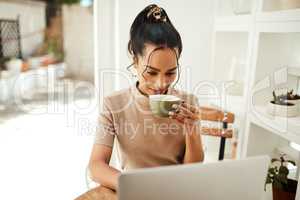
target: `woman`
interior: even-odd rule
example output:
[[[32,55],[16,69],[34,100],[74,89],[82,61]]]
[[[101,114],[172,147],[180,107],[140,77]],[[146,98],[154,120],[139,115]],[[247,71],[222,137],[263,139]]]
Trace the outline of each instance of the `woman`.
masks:
[[[182,51],[182,46],[181,37],[170,21],[165,10],[155,5],[149,5],[137,15],[130,29],[130,39],[128,45],[128,49],[133,59],[133,63],[130,67],[135,69],[138,82],[130,88],[116,92],[111,95],[104,98],[104,105],[99,120],[100,127],[97,133],[90,160],[89,167],[92,179],[96,182],[113,189],[117,189],[117,181],[120,171],[110,166],[109,163],[111,157],[114,139],[117,139],[116,147],[119,152],[121,165],[123,170],[138,168],[151,167],[166,165],[191,163],[203,161],[204,156],[200,134],[200,127],[197,123],[197,98],[184,92],[174,89],[173,86],[179,76],[179,69],[178,60]],[[184,100],[184,103],[176,107],[176,112],[169,112],[170,118],[160,118],[151,114],[148,96],[153,94],[169,94],[177,96]]]

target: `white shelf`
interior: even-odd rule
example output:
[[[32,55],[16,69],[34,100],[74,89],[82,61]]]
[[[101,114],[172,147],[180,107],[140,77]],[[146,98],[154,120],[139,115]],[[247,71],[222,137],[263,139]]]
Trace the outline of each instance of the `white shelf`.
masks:
[[[285,21],[300,21],[300,9],[292,9],[290,10],[273,11],[267,12],[262,12],[257,14],[256,20],[259,22],[271,22],[278,21],[276,22]]]
[[[279,32],[299,32],[300,26],[299,27],[300,21],[300,9],[294,9],[290,10],[277,11],[267,12],[259,12],[256,14],[251,15],[247,15],[219,16],[215,18],[214,29],[217,33],[218,31],[222,32],[250,32],[254,29],[252,27],[256,24],[261,32],[270,32],[274,31]]]
[[[300,49],[298,44],[300,40],[300,8],[296,5],[291,5],[278,0],[264,0],[252,1],[251,14],[237,16],[233,15],[231,1],[218,0],[220,6],[216,13],[214,28],[213,49],[212,63],[215,70],[215,80],[225,80],[228,71],[224,70],[225,66],[230,66],[230,57],[235,56],[243,59],[246,62],[243,81],[244,84],[243,97],[232,98],[232,97],[227,98],[228,105],[232,106],[230,110],[240,110],[240,115],[236,118],[240,120],[239,131],[239,141],[238,156],[243,157],[266,154],[272,156],[273,151],[278,148],[288,146],[290,141],[300,144],[300,116],[292,118],[274,117],[267,114],[265,104],[268,99],[272,99],[272,90],[278,87],[284,87],[293,88],[297,81],[296,77],[288,76],[285,74],[296,76],[300,73],[297,68],[300,64],[299,55]],[[279,73],[282,68],[287,67],[295,67],[295,70],[286,71],[286,74]],[[300,198],[300,189],[298,189],[296,199]],[[288,77],[286,81],[278,82],[283,77]],[[241,104],[243,109],[239,108]],[[275,82],[275,74],[277,78]],[[237,115],[237,111],[233,112]]]
[[[300,67],[292,67],[288,68],[288,74],[294,76],[300,77]]]
[[[289,141],[294,142],[300,144],[300,116],[294,117],[293,118],[275,117],[268,114],[267,114],[266,110],[266,106],[254,106],[253,109],[249,115],[249,118],[251,122],[275,134]]]
[[[290,21],[286,22],[264,22],[258,23],[256,24],[257,30],[257,32],[274,33],[296,33],[300,32],[300,21]]]

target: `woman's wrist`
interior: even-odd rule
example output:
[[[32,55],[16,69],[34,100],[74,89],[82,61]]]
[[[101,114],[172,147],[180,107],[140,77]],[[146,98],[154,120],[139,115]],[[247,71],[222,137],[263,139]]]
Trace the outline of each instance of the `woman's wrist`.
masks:
[[[200,120],[198,121],[194,121],[193,124],[191,124],[185,125],[185,132],[187,137],[200,137],[201,130],[200,126],[201,128]]]
[[[114,181],[113,186],[114,184],[114,190],[118,191],[118,183],[119,177],[121,174],[121,173],[119,170],[114,176]]]

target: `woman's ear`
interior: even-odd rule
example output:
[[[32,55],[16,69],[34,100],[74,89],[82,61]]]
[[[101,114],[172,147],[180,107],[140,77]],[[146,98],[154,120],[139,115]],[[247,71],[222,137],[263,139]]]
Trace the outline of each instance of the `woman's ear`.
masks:
[[[133,58],[133,64],[134,68],[136,68],[137,70],[138,64],[138,59],[135,55]]]

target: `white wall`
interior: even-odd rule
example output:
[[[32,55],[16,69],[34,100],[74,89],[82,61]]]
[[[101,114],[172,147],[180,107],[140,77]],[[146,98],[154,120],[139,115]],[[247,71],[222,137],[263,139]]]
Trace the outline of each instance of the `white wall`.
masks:
[[[101,96],[105,95],[109,93],[115,89],[115,78],[116,78],[113,74],[105,73],[105,76],[102,76],[104,71],[108,69],[115,69],[116,58],[115,43],[116,43],[115,38],[115,31],[116,27],[114,23],[116,10],[115,9],[115,0],[102,0],[100,1],[94,1],[94,17],[95,15],[94,27],[95,33],[94,37],[94,41],[95,73],[95,84],[98,91],[102,90],[101,91]],[[97,94],[100,95],[99,91]]]
[[[116,39],[115,38],[117,28],[115,23],[115,13],[116,13],[114,0],[100,0],[98,1],[94,1],[94,47],[95,69],[95,85],[98,102],[100,102],[104,99],[102,97],[110,93],[115,90],[116,84],[116,78],[113,73],[109,73],[109,70],[113,70],[115,69],[117,54],[115,50]],[[117,157],[116,148],[113,148],[112,158],[111,159],[110,164],[115,167],[119,167]],[[99,106],[98,110],[100,110],[101,104],[96,104]]]
[[[94,65],[93,42],[93,14],[91,9],[77,5],[73,5],[71,6],[63,6],[63,21],[64,43],[64,50],[66,54],[65,60],[66,64],[66,75],[74,77],[78,79],[87,80],[93,80],[94,76]]]
[[[17,19],[18,16],[20,16],[20,31],[22,40],[21,42],[23,55],[25,58],[32,54],[42,43],[44,39],[44,30],[46,26],[45,11],[45,3],[40,2],[26,1],[19,1],[12,0],[8,1],[0,1],[0,19]]]

